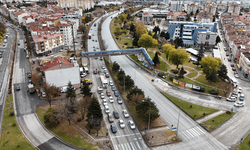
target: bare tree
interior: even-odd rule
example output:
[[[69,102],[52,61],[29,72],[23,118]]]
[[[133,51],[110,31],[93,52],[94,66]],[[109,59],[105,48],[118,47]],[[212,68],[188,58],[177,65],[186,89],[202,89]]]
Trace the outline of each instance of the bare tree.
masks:
[[[144,97],[144,95],[140,95],[139,93],[136,93],[131,96],[131,100],[133,103],[134,101],[136,105],[137,103],[142,101]]]
[[[85,115],[87,111],[88,106],[91,100],[91,97],[86,96],[86,97],[83,98],[82,96],[82,99],[79,100],[79,110],[80,112],[82,117],[80,118],[83,120]]]
[[[227,97],[227,93],[228,95],[232,90],[233,89],[231,84],[230,84],[226,82],[222,83],[218,86],[218,89],[222,90],[225,97],[226,95]]]
[[[46,95],[45,98],[45,100],[49,102],[51,108],[51,102],[55,96],[56,96],[58,92],[58,88],[56,86],[48,84],[49,83],[44,82],[43,87],[43,89]]]

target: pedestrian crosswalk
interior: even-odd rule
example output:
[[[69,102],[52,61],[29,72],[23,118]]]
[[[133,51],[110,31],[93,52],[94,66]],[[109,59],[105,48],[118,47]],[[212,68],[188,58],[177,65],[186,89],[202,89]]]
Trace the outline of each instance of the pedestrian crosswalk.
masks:
[[[133,141],[126,143],[118,144],[114,145],[115,150],[149,150],[149,149],[143,140],[135,140],[137,141]]]
[[[181,135],[182,140],[185,140],[196,137],[197,136],[201,136],[199,135],[205,134],[205,133],[201,127],[200,126],[196,126],[196,127],[181,131],[179,134],[180,137]]]

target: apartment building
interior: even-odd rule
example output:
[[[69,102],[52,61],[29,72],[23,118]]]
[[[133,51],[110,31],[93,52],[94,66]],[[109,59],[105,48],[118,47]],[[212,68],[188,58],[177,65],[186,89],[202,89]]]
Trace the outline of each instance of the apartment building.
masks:
[[[198,3],[194,2],[190,2],[192,3],[188,3],[187,6],[187,14],[191,14],[191,12],[194,14],[196,14],[198,7],[199,6]]]
[[[183,1],[181,0],[171,0],[170,5],[171,3],[170,8],[170,10],[173,11],[181,11],[182,9]]]
[[[245,78],[249,78],[250,66],[250,52],[241,52],[240,58],[239,61],[239,66],[237,66],[241,68],[241,71]]]
[[[201,45],[212,47],[214,47],[215,43],[216,43],[216,39],[217,35],[216,32],[207,31],[203,32],[205,31],[199,31],[197,32],[196,45],[199,47]]]
[[[211,13],[204,11],[199,13],[198,12],[197,16],[196,16],[198,21],[204,23],[208,23],[212,22],[213,17],[212,13]]]
[[[66,20],[61,20],[58,22],[58,26],[60,30],[60,34],[61,32],[64,36],[64,42],[65,46],[72,46],[73,44],[73,40],[72,31],[71,22]]]
[[[213,3],[215,2],[208,1],[205,5],[205,11],[211,13],[213,15],[217,14],[216,13],[217,8],[217,4]]]
[[[228,11],[226,12],[230,13],[234,13],[238,15],[240,14],[240,6],[241,8],[240,3],[236,2],[229,2],[228,7]]]
[[[147,25],[151,25],[153,22],[153,15],[149,13],[145,12],[147,13],[142,13],[142,19],[143,23]]]
[[[68,7],[66,8],[70,7],[81,8],[84,10],[86,10],[94,7],[94,1],[92,0],[57,0],[58,4],[58,6],[62,7],[63,8]]]

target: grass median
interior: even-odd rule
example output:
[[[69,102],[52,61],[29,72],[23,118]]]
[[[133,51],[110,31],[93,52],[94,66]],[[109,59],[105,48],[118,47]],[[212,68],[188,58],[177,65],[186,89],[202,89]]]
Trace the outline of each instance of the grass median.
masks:
[[[201,106],[194,104],[184,101],[165,93],[161,93],[165,96],[175,104],[179,107],[185,112],[192,118],[196,120],[201,118],[205,116],[213,113],[219,110],[211,108]]]
[[[243,140],[241,144],[240,144],[234,149],[237,150],[249,150],[250,148],[250,134],[248,134],[248,136]]]
[[[13,99],[12,95],[9,95],[9,99],[8,96],[5,105],[4,111],[2,124],[2,128],[0,142],[0,149],[3,150],[35,150],[35,149],[24,136],[20,130],[16,122],[15,117],[14,115],[10,115],[11,111],[13,112]],[[12,106],[12,108],[10,108],[10,103]]]

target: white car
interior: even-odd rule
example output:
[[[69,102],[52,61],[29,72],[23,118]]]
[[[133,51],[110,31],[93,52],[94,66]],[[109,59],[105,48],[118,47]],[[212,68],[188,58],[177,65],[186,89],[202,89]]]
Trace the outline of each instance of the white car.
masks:
[[[102,65],[102,69],[105,69],[105,65]]]
[[[103,104],[104,106],[107,105],[107,102],[104,98],[103,100]]]
[[[104,69],[104,73],[106,74],[108,72],[107,69]]]
[[[129,116],[128,112],[126,111],[128,110],[123,110],[123,114],[125,118],[128,118]]]
[[[237,102],[233,104],[235,105],[233,106],[239,107],[243,107],[244,106],[244,102]]]
[[[104,109],[105,111],[105,113],[110,113],[110,111],[108,105],[105,105]]]
[[[102,100],[103,99],[105,98],[104,93],[101,93],[100,95]]]
[[[125,128],[125,126],[124,121],[120,119],[119,122],[119,124],[121,128]]]
[[[83,78],[88,75],[86,73],[82,73],[81,76],[81,78]]]
[[[242,92],[242,88],[240,87],[238,87],[238,93],[241,93]]]
[[[129,125],[131,129],[135,129],[135,125],[133,121],[131,120],[127,121],[129,122]]]
[[[46,96],[45,92],[42,92],[42,97],[45,98]]]
[[[112,96],[110,97],[109,98],[110,103],[113,103],[114,102],[114,98]]]
[[[225,100],[233,102],[236,101],[236,98],[232,96],[233,97],[229,97]]]
[[[239,78],[239,75],[237,74],[234,75],[236,76],[234,77]]]
[[[113,86],[113,81],[109,81],[110,86]]]

